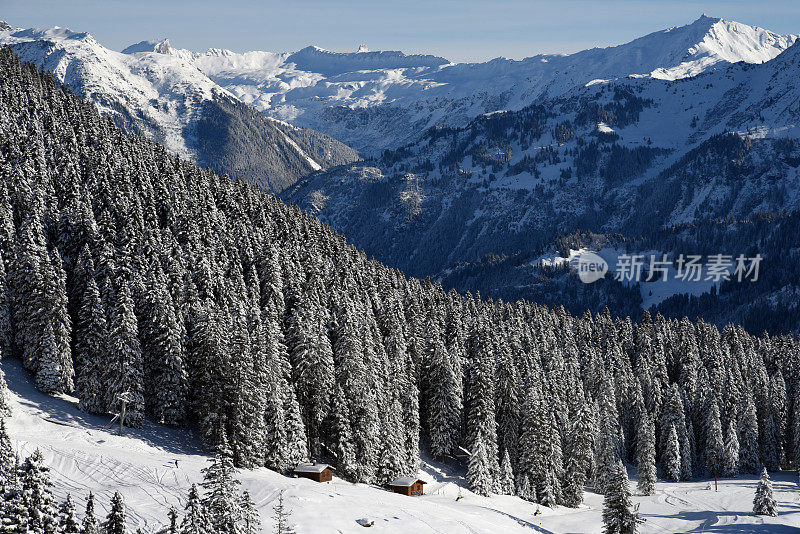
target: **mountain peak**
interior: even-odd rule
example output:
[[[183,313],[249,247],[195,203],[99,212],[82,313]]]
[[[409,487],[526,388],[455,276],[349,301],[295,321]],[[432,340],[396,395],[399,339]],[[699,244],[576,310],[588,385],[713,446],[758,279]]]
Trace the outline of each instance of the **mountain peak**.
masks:
[[[13,29],[13,27],[9,24],[6,22],[2,20],[0,20],[0,31],[9,31]]]
[[[168,38],[157,40],[144,40],[130,46],[121,51],[125,54],[130,54],[144,52],[153,52],[168,55],[173,51]]]
[[[722,20],[721,18],[713,17],[711,17],[705,13],[703,13],[699,18],[692,23],[693,24],[704,23],[714,23],[718,22]]]
[[[696,75],[714,68],[716,64],[742,62],[758,64],[773,59],[795,42],[798,36],[794,35],[781,35],[761,28],[710,16],[705,14],[690,24],[654,33],[636,40],[631,43],[648,49],[655,53],[661,66],[650,73],[653,77],[664,79],[678,79]]]

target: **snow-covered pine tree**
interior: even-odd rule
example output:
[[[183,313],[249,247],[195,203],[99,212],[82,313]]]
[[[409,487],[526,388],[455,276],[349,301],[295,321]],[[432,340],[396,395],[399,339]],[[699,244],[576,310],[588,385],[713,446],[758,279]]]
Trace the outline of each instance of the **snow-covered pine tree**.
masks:
[[[709,476],[713,476],[715,468],[718,474],[725,457],[725,444],[723,438],[719,410],[716,401],[712,399],[710,402],[710,406],[706,412],[704,433],[705,435],[705,444],[704,451],[706,472]]]
[[[465,409],[467,442],[471,455],[467,478],[473,491],[485,495],[498,489],[499,462],[497,446],[497,422],[495,416],[494,389],[494,371],[492,351],[488,329],[483,325],[479,325],[471,332],[468,343],[468,352],[472,362],[468,377]]]
[[[87,499],[84,517],[81,523],[81,534],[101,534],[101,526],[95,515],[94,506],[94,496],[92,492],[90,492]]]
[[[504,449],[500,466],[500,485],[501,493],[505,495],[515,495],[516,491],[516,485],[510,458],[508,451]]]
[[[16,487],[12,487],[4,492],[2,505],[0,508],[1,521],[0,522],[0,531],[10,533],[20,533],[27,534],[32,531],[31,518],[29,509],[24,501],[23,494],[20,488]]]
[[[264,391],[264,466],[280,472],[291,467],[288,455],[289,436],[288,435],[285,408],[288,385],[287,378],[283,371],[283,361],[285,357],[285,348],[281,342],[279,325],[272,312],[262,314],[264,333],[266,344],[264,348],[265,368],[263,369]],[[303,438],[303,444],[307,441]]]
[[[594,460],[594,443],[596,431],[589,404],[583,401],[571,421],[568,439],[568,453],[566,459],[565,481],[563,489],[565,506],[576,507],[582,503],[584,489],[587,479],[587,475],[590,470]]]
[[[637,462],[637,487],[640,493],[644,495],[653,495],[655,491],[655,485],[657,480],[656,463],[656,459],[655,426],[650,416],[645,412],[640,419],[637,437],[637,446],[636,450]]]
[[[213,534],[212,526],[201,501],[197,485],[192,483],[188,496],[186,504],[184,507],[184,515],[179,530],[180,534]]]
[[[681,392],[677,384],[673,384],[667,400],[664,405],[661,420],[661,444],[669,444],[669,437],[670,427],[674,428],[679,442],[679,458],[681,463],[680,480],[687,480],[691,478],[693,470],[693,465],[692,452]],[[667,462],[663,455],[667,453],[673,454],[669,447],[663,447],[662,450],[662,466]],[[667,475],[665,478],[671,479]]]
[[[125,424],[131,427],[137,427],[142,424],[144,415],[143,380],[142,354],[138,338],[138,325],[134,310],[134,305],[127,282],[122,279],[111,313],[108,348],[110,366],[103,370],[109,405],[117,408],[121,407],[120,395],[127,394],[128,400],[127,404]]]
[[[287,446],[286,461],[288,466],[293,467],[299,463],[308,460],[309,454],[305,427],[302,418],[298,401],[292,384],[288,384],[287,387],[284,407],[285,413],[287,440]]]
[[[406,473],[405,458],[405,453],[402,447],[403,442],[402,427],[402,407],[399,401],[399,392],[397,386],[393,386],[390,391],[391,399],[384,403],[385,408],[381,431],[381,444],[377,467],[377,481],[387,483]]]
[[[239,518],[239,507],[237,489],[239,482],[235,477],[236,470],[234,466],[233,459],[224,431],[219,431],[219,442],[214,457],[210,459],[210,465],[202,470],[205,479],[201,485],[206,492],[202,500],[202,504],[208,516],[212,531],[216,534],[238,534],[237,525]]]
[[[671,424],[667,431],[667,438],[663,446],[662,462],[661,465],[664,478],[669,481],[676,482],[680,480],[681,472],[681,457],[679,440],[673,424]]]
[[[497,399],[498,445],[501,450],[505,450],[515,462],[518,456],[517,451],[520,433],[520,423],[521,419],[519,394],[520,386],[518,375],[511,351],[513,347],[518,346],[512,338],[512,342],[505,346],[505,352],[498,355],[499,360],[497,366],[497,390],[496,395]]]
[[[50,316],[55,338],[55,345],[59,362],[58,367],[60,371],[58,392],[72,393],[74,386],[74,372],[71,346],[72,322],[68,312],[68,302],[66,290],[66,275],[64,271],[61,256],[56,247],[50,252],[50,279],[48,285],[48,296]]]
[[[758,515],[777,516],[777,504],[773,494],[772,484],[766,468],[763,468],[759,482],[756,491],[753,503],[753,512]]]
[[[436,386],[431,388],[431,395],[428,406],[428,430],[430,438],[431,453],[437,458],[441,458],[452,453],[457,446],[460,430],[462,393],[453,366],[449,360],[444,344],[441,339],[434,339],[427,367],[429,376],[429,383]]]
[[[179,534],[179,525],[178,521],[179,515],[177,509],[173,506],[171,506],[167,516],[169,522],[168,526],[158,534]]]
[[[80,534],[80,526],[75,515],[75,504],[70,494],[68,494],[66,499],[60,508],[59,534]]]
[[[17,457],[8,434],[4,417],[0,417],[0,496],[6,490],[10,489],[16,482]]]
[[[761,464],[759,450],[759,428],[755,405],[751,393],[746,393],[745,404],[738,423],[738,428],[740,448],[739,453],[739,466],[740,472],[749,473],[757,473]]]
[[[172,298],[167,286],[168,282],[158,262],[154,261],[147,273],[144,291],[144,303],[138,326],[145,375],[153,378],[148,383],[147,407],[157,420],[166,424],[175,425],[181,423],[185,417],[185,399],[187,384],[187,374],[184,367],[184,357],[183,332],[176,314]]]
[[[316,458],[320,456],[322,449],[322,423],[328,415],[330,395],[333,389],[333,354],[325,323],[325,313],[321,308],[318,295],[312,293],[304,296],[295,309],[290,322],[291,330],[287,341],[293,369],[297,395],[304,421],[311,455]]]
[[[491,494],[494,484],[490,462],[484,439],[476,439],[472,448],[470,455],[466,477],[470,489],[478,495],[487,496]]]
[[[722,476],[727,477],[734,477],[738,475],[739,463],[739,455],[740,445],[738,439],[736,426],[734,421],[730,421],[725,435],[724,452],[723,457],[721,460],[721,468]]]
[[[274,521],[274,528],[273,530],[274,534],[294,534],[296,532],[289,522],[291,517],[291,511],[285,508],[283,492],[281,491],[278,496],[277,502],[273,507],[274,513],[273,517]]]
[[[264,457],[264,442],[266,435],[266,423],[264,418],[266,387],[266,377],[263,371],[265,360],[263,332],[260,326],[260,313],[257,307],[252,310],[252,330],[248,326],[248,314],[241,303],[246,299],[242,296],[239,303],[233,303],[239,310],[232,313],[234,322],[229,331],[230,353],[240,355],[235,366],[231,367],[225,374],[233,380],[229,394],[236,400],[230,403],[234,409],[229,411],[227,422],[236,465],[247,468],[260,465]],[[234,363],[229,357],[228,362]]]
[[[603,390],[599,400],[599,410],[600,414],[597,445],[597,458],[598,468],[596,485],[598,491],[605,494],[609,487],[615,475],[616,465],[621,458],[622,452],[622,446],[620,442],[618,416],[613,387],[609,382]]]
[[[103,525],[106,534],[127,534],[126,521],[126,513],[124,501],[120,493],[119,492],[115,492],[111,500],[111,508]]]
[[[41,453],[38,449],[26,459],[22,467],[21,495],[23,504],[28,509],[28,528],[33,532],[41,532],[47,534],[56,532],[58,528],[58,520],[59,516],[56,501],[52,492],[52,483],[49,477],[49,469],[45,464]]]
[[[537,502],[538,500],[535,489],[530,482],[528,474],[523,472],[520,476],[517,477],[516,495],[523,499],[532,502]]]
[[[602,515],[604,530],[604,534],[635,534],[638,530],[638,525],[642,520],[634,508],[631,501],[631,494],[627,474],[621,461],[617,461],[611,472],[611,478],[609,482],[609,486],[604,498],[604,506]]]
[[[75,387],[75,394],[80,400],[79,405],[80,409],[92,413],[105,413],[108,409],[102,371],[108,360],[107,342],[108,338],[108,332],[105,314],[99,290],[94,278],[89,278],[84,292],[80,296],[81,302],[78,312],[78,318],[75,324],[75,357],[78,364],[78,370]]]
[[[261,521],[260,516],[248,491],[246,490],[242,493],[240,505],[241,515],[240,523],[239,534],[259,534],[261,531]]]
[[[10,290],[8,285],[4,258],[7,255],[6,250],[0,250],[0,359],[4,358],[8,358],[12,356],[12,338],[13,334],[11,322],[11,297]]]

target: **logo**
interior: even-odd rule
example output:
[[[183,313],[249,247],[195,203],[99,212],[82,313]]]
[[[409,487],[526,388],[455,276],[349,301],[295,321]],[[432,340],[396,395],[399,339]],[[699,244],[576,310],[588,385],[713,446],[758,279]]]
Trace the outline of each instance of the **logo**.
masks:
[[[579,254],[573,261],[579,277],[583,283],[590,284],[603,278],[610,268],[605,260],[594,252],[584,251]]]

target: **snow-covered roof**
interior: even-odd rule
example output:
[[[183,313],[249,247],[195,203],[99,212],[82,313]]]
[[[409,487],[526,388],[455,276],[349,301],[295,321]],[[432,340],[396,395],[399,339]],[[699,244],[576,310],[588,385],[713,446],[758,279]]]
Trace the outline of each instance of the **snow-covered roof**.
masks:
[[[399,486],[408,487],[418,482],[423,484],[427,483],[418,478],[412,477],[400,477],[393,480],[390,484],[390,486]]]
[[[293,471],[295,472],[312,473],[320,473],[329,468],[333,470],[333,467],[327,464],[319,464],[303,463],[295,467]]]

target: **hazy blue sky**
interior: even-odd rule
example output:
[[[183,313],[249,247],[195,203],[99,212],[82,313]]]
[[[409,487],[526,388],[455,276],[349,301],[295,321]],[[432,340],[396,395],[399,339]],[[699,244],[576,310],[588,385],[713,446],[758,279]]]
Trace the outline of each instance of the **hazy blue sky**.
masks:
[[[800,2],[796,0],[667,1],[619,0],[602,1],[440,0],[363,1],[333,0],[286,1],[224,0],[0,0],[0,19],[21,27],[63,26],[80,31],[88,31],[107,47],[117,50],[144,39],[168,37],[175,46],[197,50],[218,47],[241,51],[248,50],[293,51],[311,44],[338,51],[354,51],[361,42],[374,49],[435,53],[456,61],[483,60],[499,56],[519,58],[542,52],[570,52],[591,47],[618,44],[649,32],[691,22],[703,13],[767,28],[780,33],[800,33]]]

